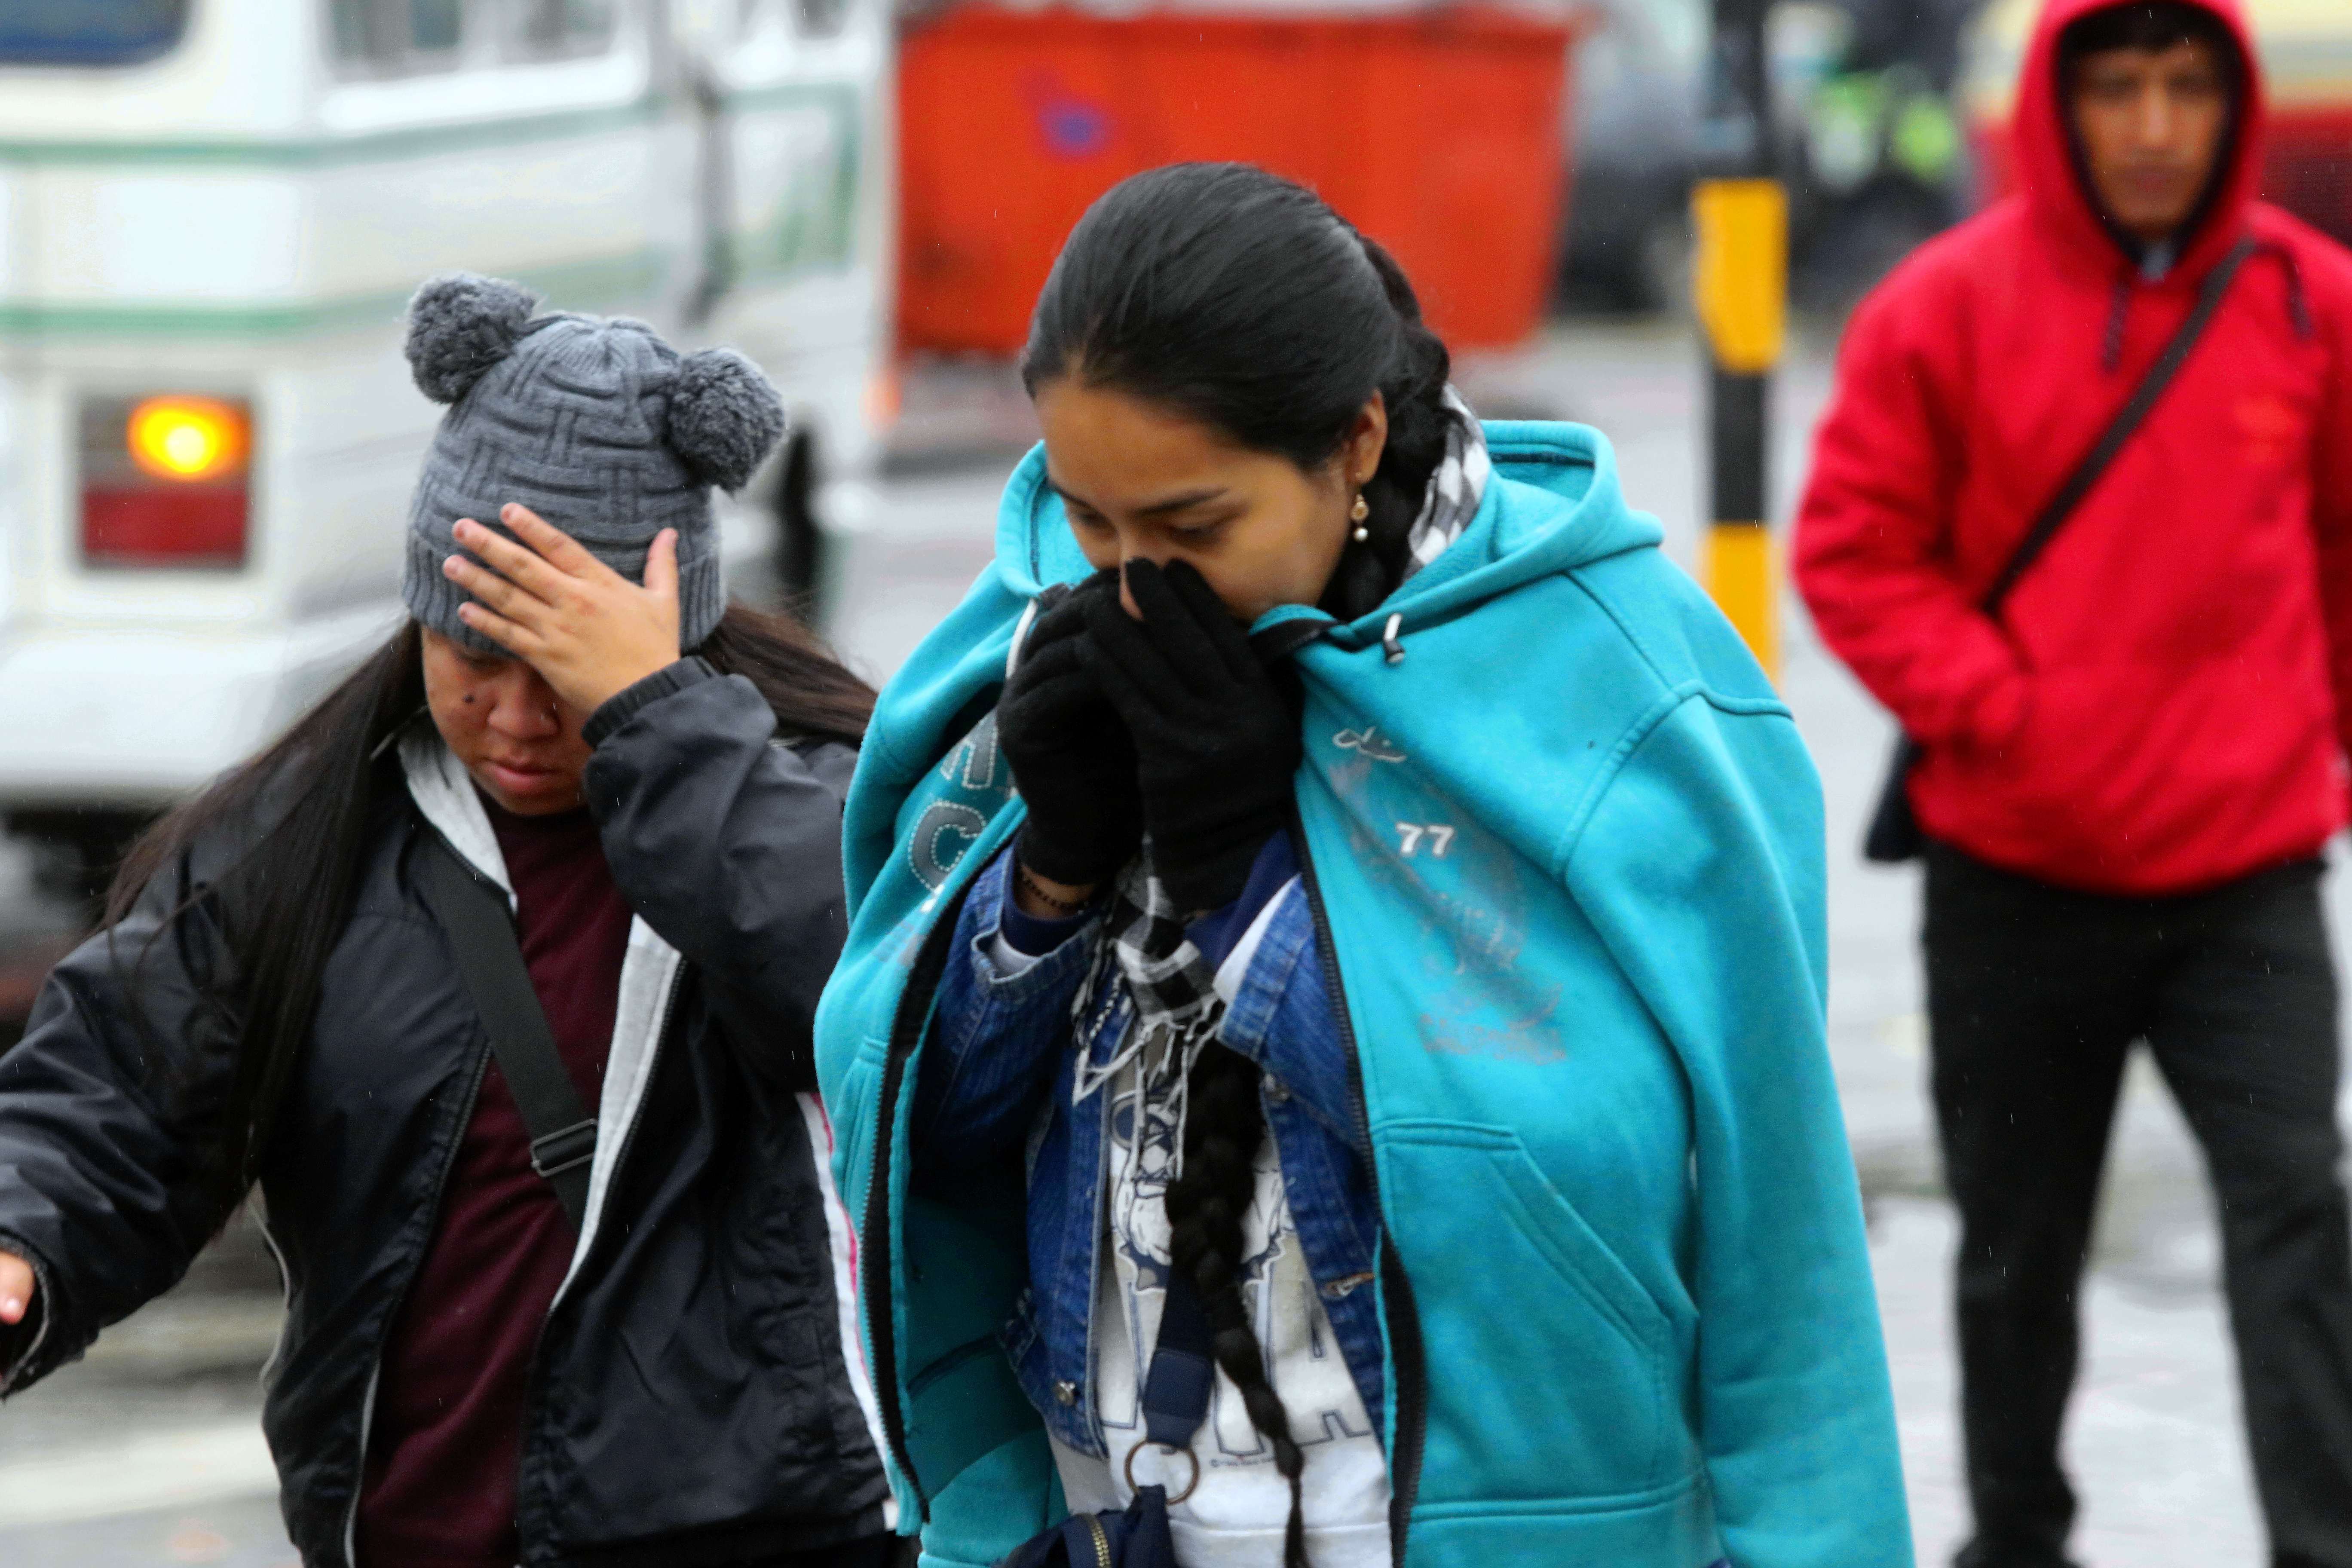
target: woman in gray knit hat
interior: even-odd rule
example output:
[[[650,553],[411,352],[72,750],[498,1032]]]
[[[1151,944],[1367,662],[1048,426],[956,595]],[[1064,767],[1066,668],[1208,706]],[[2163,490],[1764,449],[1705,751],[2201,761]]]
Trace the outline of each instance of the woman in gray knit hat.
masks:
[[[257,1181],[289,1282],[289,1316],[265,1409],[289,1533],[307,1568],[782,1564],[879,1568],[896,1553],[873,1395],[853,1321],[849,1225],[828,1172],[832,1132],[814,1090],[811,1016],[845,933],[839,815],[872,694],[797,625],[725,603],[709,491],[741,487],[782,436],[782,408],[755,367],[722,351],[679,355],[640,322],[540,313],[516,285],[459,274],[428,282],[412,303],[408,352],[419,388],[448,406],[414,496],[404,588],[409,622],[275,745],[159,823],[126,862],[102,931],[58,967],[0,1080],[0,1394],[29,1385],[169,1284]]]

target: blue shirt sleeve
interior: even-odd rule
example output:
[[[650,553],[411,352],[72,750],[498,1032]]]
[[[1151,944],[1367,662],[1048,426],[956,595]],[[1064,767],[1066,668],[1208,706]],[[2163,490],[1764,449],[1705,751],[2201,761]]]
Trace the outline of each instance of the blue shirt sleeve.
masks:
[[[1034,917],[1023,910],[1014,898],[1002,898],[999,911],[999,933],[1012,949],[1025,956],[1035,958],[1050,954],[1088,924],[1092,917],[1090,910],[1066,917]],[[1006,876],[1010,876],[1008,850]]]
[[[1260,848],[1240,895],[1230,904],[1195,919],[1186,932],[1213,969],[1223,964],[1267,904],[1299,875],[1299,861],[1288,832],[1276,832]]]

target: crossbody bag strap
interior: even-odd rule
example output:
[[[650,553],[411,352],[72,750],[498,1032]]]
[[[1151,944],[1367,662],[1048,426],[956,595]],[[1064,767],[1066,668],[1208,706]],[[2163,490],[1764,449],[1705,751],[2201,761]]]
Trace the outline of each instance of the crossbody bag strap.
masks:
[[[533,1170],[550,1184],[576,1232],[583,1224],[597,1127],[564,1067],[521,955],[514,922],[501,892],[466,866],[438,837],[427,834],[422,882],[428,905],[448,938],[462,977],[488,1035],[492,1049],[526,1127]]]
[[[2207,276],[2190,314],[2172,336],[2118,414],[2047,503],[1979,604],[1985,615],[1995,616],[2027,569],[2035,562],[2111,465],[2156,405],[2213,319],[2239,269],[2259,246],[2251,236],[2240,241]]]

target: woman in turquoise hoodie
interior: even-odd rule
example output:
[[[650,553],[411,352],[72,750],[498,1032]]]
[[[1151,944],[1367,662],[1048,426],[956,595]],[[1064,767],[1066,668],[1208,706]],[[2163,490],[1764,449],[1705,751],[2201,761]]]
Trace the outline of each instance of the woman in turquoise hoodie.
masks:
[[[1006,489],[993,564],[882,695],[846,810],[851,939],[818,1016],[818,1052],[843,1191],[861,1218],[861,1303],[902,1511],[934,1568],[983,1568],[1055,1520],[1165,1487],[1182,1567],[1479,1568],[1503,1563],[1628,1568],[1897,1568],[1911,1550],[1859,1205],[1823,1043],[1823,871],[1818,784],[1788,712],[1723,619],[1659,552],[1656,524],[1624,506],[1606,442],[1590,428],[1473,420],[1395,263],[1306,191],[1247,167],[1187,164],[1126,181],[1076,229],[1041,299],[1024,368],[1046,435]]]

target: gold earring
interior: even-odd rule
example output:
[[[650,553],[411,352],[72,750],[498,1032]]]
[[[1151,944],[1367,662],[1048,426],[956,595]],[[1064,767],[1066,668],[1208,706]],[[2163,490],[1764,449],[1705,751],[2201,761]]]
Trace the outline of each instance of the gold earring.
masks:
[[[1369,515],[1369,503],[1360,490],[1357,495],[1350,511],[1350,518],[1357,525],[1351,536],[1357,543],[1366,542],[1369,538],[1369,531],[1365,524]]]

